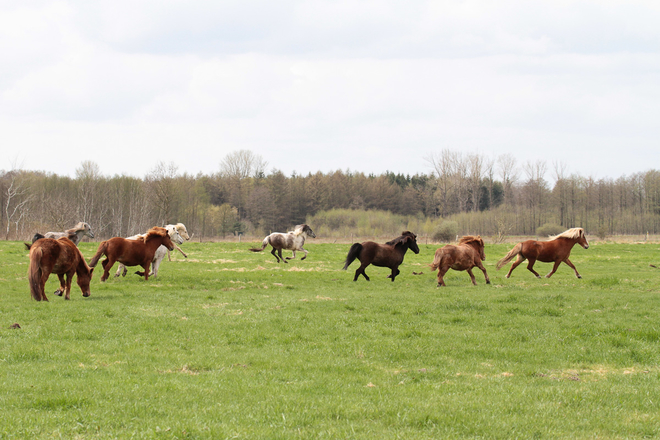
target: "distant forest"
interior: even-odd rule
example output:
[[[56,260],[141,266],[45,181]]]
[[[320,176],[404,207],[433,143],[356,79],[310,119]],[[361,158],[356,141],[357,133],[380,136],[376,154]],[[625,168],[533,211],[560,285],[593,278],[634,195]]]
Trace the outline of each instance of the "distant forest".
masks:
[[[287,175],[275,169],[269,171],[262,157],[246,149],[227,154],[219,166],[218,173],[210,175],[179,173],[175,163],[160,163],[143,178],[124,175],[104,176],[95,162],[82,162],[74,178],[48,173],[18,169],[0,172],[0,223],[5,240],[27,240],[36,232],[65,230],[80,221],[89,222],[98,238],[126,236],[145,231],[151,226],[183,222],[196,239],[210,239],[242,234],[257,237],[271,232],[290,230],[295,224],[308,223],[320,237],[381,236],[399,234],[404,227],[422,236],[449,241],[456,235],[477,234],[499,238],[509,235],[543,235],[578,226],[602,237],[609,235],[660,233],[660,171],[652,170],[621,177],[596,179],[567,173],[565,164],[540,161],[519,164],[512,155],[502,155],[495,158],[444,150],[420,160],[420,166],[429,170],[427,174],[404,175],[386,171],[377,175],[347,170]]]

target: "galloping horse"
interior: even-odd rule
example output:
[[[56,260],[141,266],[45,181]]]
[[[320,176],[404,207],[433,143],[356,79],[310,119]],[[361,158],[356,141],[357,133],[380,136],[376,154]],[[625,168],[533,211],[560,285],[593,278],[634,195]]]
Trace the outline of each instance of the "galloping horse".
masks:
[[[74,272],[77,276],[77,281],[84,297],[90,297],[90,285],[93,269],[88,266],[82,254],[75,244],[67,236],[58,239],[44,238],[38,240],[31,244],[24,243],[29,251],[30,262],[28,272],[28,276],[32,298],[38,301],[48,301],[45,292],[45,284],[51,272],[57,274],[60,282],[60,289],[55,293],[61,296],[64,291],[66,300],[70,299],[71,282]]]
[[[392,272],[388,277],[393,282],[395,278],[400,272],[398,267],[403,261],[404,255],[409,248],[416,254],[420,253],[416,240],[416,235],[409,231],[404,231],[401,236],[389,242],[381,244],[370,241],[353,244],[349,250],[343,270],[346,270],[351,263],[357,258],[361,263],[360,267],[356,270],[353,282],[356,281],[361,273],[368,282],[371,279],[366,275],[365,268],[371,264],[381,267],[386,267],[390,268]]]
[[[182,243],[189,238],[186,227],[181,223],[174,225],[166,225],[165,228],[168,232],[170,238],[173,242],[175,250],[178,250],[186,259],[187,256],[177,245]],[[169,251],[165,246],[161,245],[156,251],[153,260],[152,259],[150,276],[157,276],[159,267],[166,254],[169,256]],[[114,277],[126,275],[127,269],[124,264],[120,263]],[[130,240],[144,239],[145,234],[139,234],[126,238]],[[143,271],[136,271],[135,274],[142,276],[144,276]]]
[[[170,238],[166,229],[161,227],[154,227],[150,229],[142,240],[130,240],[120,237],[115,237],[100,243],[96,253],[90,261],[90,266],[95,267],[102,254],[107,257],[102,263],[104,271],[101,281],[105,281],[109,276],[109,272],[113,265],[117,261],[127,266],[142,266],[144,269],[144,278],[148,281],[149,273],[149,267],[159,246],[164,245],[170,250],[174,250],[174,246]]]
[[[74,227],[63,232],[48,232],[44,235],[37,233],[33,236],[32,242],[34,243],[37,239],[45,237],[46,238],[52,238],[57,239],[63,237],[67,237],[77,246],[84,235],[94,239],[94,235],[89,224],[85,222],[80,222],[74,226]]]
[[[296,251],[303,251],[306,255],[300,259],[302,260],[306,259],[308,252],[303,247],[305,240],[305,235],[315,238],[316,236],[310,227],[305,224],[295,226],[294,231],[290,231],[286,233],[273,233],[267,236],[263,239],[261,248],[251,248],[248,250],[255,252],[260,252],[264,250],[269,243],[272,247],[271,254],[276,258],[278,263],[282,260],[287,264],[287,260],[295,259]],[[282,249],[291,250],[293,251],[293,257],[286,257],[286,259],[282,258]],[[277,250],[278,255],[275,254]]]
[[[466,270],[471,278],[473,285],[477,285],[475,278],[472,272],[472,268],[476,266],[484,273],[486,284],[491,284],[485,268],[481,262],[486,259],[484,249],[484,240],[479,236],[463,236],[459,241],[458,245],[447,245],[436,250],[433,263],[430,266],[432,270],[438,269],[438,287],[442,286],[446,286],[443,277],[450,268],[454,270],[461,271]]]
[[[555,262],[551,272],[546,275],[546,278],[550,278],[556,271],[562,261],[573,269],[577,278],[582,278],[575,267],[569,259],[570,253],[573,247],[576,243],[581,245],[584,249],[588,249],[589,245],[585,236],[585,232],[583,228],[572,228],[544,242],[532,240],[528,240],[517,244],[509,253],[496,264],[498,270],[510,261],[516,256],[518,256],[517,260],[513,263],[506,277],[509,278],[513,270],[526,259],[530,260],[526,268],[538,278],[542,278],[533,268],[534,264],[537,260],[543,262]]]

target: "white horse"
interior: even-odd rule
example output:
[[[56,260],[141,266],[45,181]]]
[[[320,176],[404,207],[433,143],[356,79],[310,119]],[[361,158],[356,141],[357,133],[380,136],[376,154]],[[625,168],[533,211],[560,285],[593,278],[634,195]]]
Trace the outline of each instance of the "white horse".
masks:
[[[63,232],[48,232],[44,235],[37,233],[34,236],[32,240],[33,244],[38,238],[49,238],[58,239],[62,237],[67,237],[77,246],[81,239],[85,236],[92,238],[94,238],[94,235],[89,224],[85,222],[80,222],[74,226],[74,227]]]
[[[278,263],[282,260],[286,263],[290,259],[295,259],[296,251],[303,251],[306,255],[300,259],[303,260],[307,257],[308,251],[303,248],[306,235],[315,238],[316,236],[310,227],[305,224],[295,226],[294,231],[290,231],[286,233],[273,233],[264,238],[262,242],[262,248],[251,248],[250,251],[256,252],[260,252],[264,250],[269,243],[272,247],[271,254],[276,258]],[[282,256],[282,249],[293,250],[293,257],[286,257],[286,260]],[[275,254],[277,250],[278,255]]]
[[[174,245],[175,249],[179,251],[183,256],[187,258],[187,256],[177,245],[182,243],[190,238],[185,225],[181,223],[177,223],[176,225],[166,225],[165,227]],[[158,271],[160,264],[167,254],[170,262],[169,251],[166,247],[161,245],[156,251],[153,259],[149,276],[157,276]],[[120,264],[114,277],[125,276],[127,272],[127,268],[122,264]],[[134,240],[143,238],[145,234],[139,234],[126,238]],[[136,274],[144,276],[143,272],[138,271]]]

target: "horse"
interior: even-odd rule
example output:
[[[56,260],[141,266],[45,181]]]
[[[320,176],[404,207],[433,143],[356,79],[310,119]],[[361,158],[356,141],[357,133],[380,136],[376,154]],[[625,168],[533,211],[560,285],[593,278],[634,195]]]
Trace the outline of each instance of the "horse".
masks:
[[[517,260],[513,263],[506,277],[509,278],[513,270],[526,259],[530,260],[526,268],[538,278],[542,278],[533,268],[534,264],[537,260],[543,262],[555,262],[551,272],[546,275],[546,278],[550,278],[556,271],[561,262],[565,262],[570,267],[574,270],[575,274],[578,279],[582,278],[575,267],[569,259],[570,253],[573,247],[576,243],[581,245],[584,249],[588,249],[589,245],[583,228],[571,228],[556,236],[550,237],[550,241],[544,241],[528,240],[517,244],[505,257],[498,261],[497,266],[498,270],[510,261],[516,256],[518,256]]]
[[[315,234],[309,226],[305,224],[301,224],[296,226],[293,231],[290,231],[286,233],[273,233],[267,236],[263,239],[261,248],[250,248],[249,250],[253,252],[260,252],[264,250],[269,243],[272,247],[271,254],[275,257],[278,263],[282,260],[286,264],[288,260],[295,259],[296,255],[296,251],[303,251],[306,255],[300,259],[303,260],[307,258],[308,251],[303,248],[305,240],[305,236],[316,238]],[[285,260],[282,256],[282,249],[292,250],[293,254],[293,257],[286,257]],[[278,255],[275,254],[277,250]]]
[[[80,222],[74,226],[74,227],[63,232],[48,232],[44,235],[37,233],[33,236],[32,243],[33,243],[40,238],[52,238],[57,239],[63,237],[67,237],[77,246],[81,239],[85,236],[92,238],[94,238],[94,235],[89,224],[85,222]]]
[[[433,263],[430,266],[432,270],[438,269],[438,287],[446,286],[443,277],[450,268],[454,270],[461,271],[466,270],[471,278],[473,285],[477,285],[475,278],[472,272],[472,268],[476,266],[484,273],[486,284],[490,284],[490,280],[484,266],[481,261],[485,260],[484,243],[483,239],[479,236],[463,236],[459,241],[458,245],[447,245],[436,250]]]
[[[185,227],[181,222],[175,225],[166,225],[165,228],[168,232],[170,238],[173,242],[175,250],[178,250],[187,259],[187,255],[176,245],[184,243],[184,239],[189,239],[189,236]],[[156,251],[153,259],[151,263],[151,269],[150,276],[157,276],[159,267],[166,254],[169,256],[169,251],[165,246],[161,245]],[[120,263],[114,277],[125,276],[127,272],[127,268],[124,264]],[[139,234],[126,238],[130,240],[143,239],[145,234]],[[143,271],[137,271],[134,273],[140,276],[144,276]]]
[[[107,257],[102,263],[104,271],[101,281],[106,281],[109,276],[109,271],[117,260],[127,266],[142,266],[144,269],[144,274],[145,282],[149,278],[149,267],[159,246],[163,245],[172,251],[174,247],[166,229],[161,227],[154,227],[150,229],[142,240],[130,240],[120,237],[115,237],[100,243],[96,253],[90,261],[89,265],[94,268],[103,254]]]
[[[419,248],[416,241],[416,235],[409,231],[404,231],[401,236],[383,244],[368,241],[361,243],[354,243],[349,250],[343,270],[346,270],[351,263],[357,258],[361,263],[360,267],[356,270],[353,281],[356,281],[361,273],[368,282],[370,279],[365,272],[365,268],[371,264],[381,267],[386,267],[390,268],[392,272],[388,277],[393,282],[400,272],[398,267],[403,261],[404,256],[409,247],[415,254],[419,254]]]
[[[54,293],[60,296],[65,292],[65,301],[70,299],[71,282],[74,272],[77,276],[77,282],[82,292],[83,297],[90,297],[90,285],[93,269],[88,266],[82,254],[75,244],[67,236],[58,239],[48,238],[42,238],[31,244],[24,243],[29,252],[30,264],[29,262],[28,276],[32,298],[38,301],[48,301],[45,292],[45,284],[51,273],[57,274],[60,282],[60,289]]]

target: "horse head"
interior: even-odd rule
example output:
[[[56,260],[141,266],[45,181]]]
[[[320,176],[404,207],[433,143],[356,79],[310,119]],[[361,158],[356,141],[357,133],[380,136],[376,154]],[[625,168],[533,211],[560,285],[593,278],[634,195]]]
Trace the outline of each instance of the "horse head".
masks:
[[[313,238],[316,238],[316,235],[308,225],[304,224],[302,230],[302,232]]]
[[[589,244],[586,238],[586,236],[585,232],[583,228],[579,228],[580,230],[577,243],[581,245],[584,249],[588,249],[589,248]]]
[[[174,245],[168,233],[167,229],[160,227],[155,226],[151,228],[147,233],[144,238],[145,244],[153,240],[158,240],[171,251],[175,250],[174,249]]]
[[[419,248],[416,241],[416,235],[409,231],[404,231],[400,237],[387,244],[400,245],[398,244],[404,245],[408,245],[409,249],[411,249],[415,254],[419,254]]]
[[[168,225],[164,228],[167,230],[170,237],[177,244],[183,244],[185,240],[184,239],[180,234],[178,229],[177,229],[176,225]]]
[[[76,272],[76,276],[77,282],[82,292],[83,297],[90,297],[91,293],[90,285],[94,268],[91,268],[85,264],[87,270],[80,269]]]

